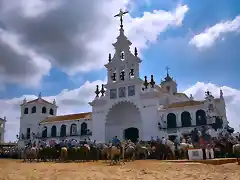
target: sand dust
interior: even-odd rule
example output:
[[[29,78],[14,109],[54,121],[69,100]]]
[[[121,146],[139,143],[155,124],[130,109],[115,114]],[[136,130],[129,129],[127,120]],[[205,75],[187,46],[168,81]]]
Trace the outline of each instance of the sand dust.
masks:
[[[123,165],[119,165],[111,166],[103,162],[91,163],[93,162],[85,163],[22,163],[21,161],[11,160],[5,160],[1,159],[0,162],[0,180],[128,180],[126,179],[132,180],[136,179],[151,180],[157,179],[166,180],[240,180],[240,166],[236,164],[228,164],[215,166],[211,165],[187,163],[184,164],[180,163],[168,163],[155,160],[149,160],[141,161],[129,162]]]

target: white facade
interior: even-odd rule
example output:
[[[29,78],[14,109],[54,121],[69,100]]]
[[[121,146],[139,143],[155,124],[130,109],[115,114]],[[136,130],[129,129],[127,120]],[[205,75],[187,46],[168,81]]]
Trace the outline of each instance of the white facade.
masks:
[[[95,92],[97,97],[89,103],[92,107],[92,112],[72,115],[56,116],[57,112],[56,102],[50,103],[44,100],[40,97],[34,101],[26,102],[26,99],[21,106],[20,135],[21,140],[21,133],[31,139],[34,134],[49,140],[58,140],[62,139],[64,135],[69,138],[82,140],[88,137],[99,142],[105,142],[110,140],[117,135],[120,139],[129,138],[136,136],[141,140],[149,140],[153,137],[159,137],[189,133],[196,127],[211,124],[222,121],[224,125],[227,124],[227,120],[225,106],[225,102],[221,90],[219,98],[214,98],[210,92],[206,92],[206,99],[202,101],[195,101],[192,96],[189,97],[183,93],[178,93],[176,82],[167,74],[163,81],[158,85],[154,81],[154,77],[144,77],[144,80],[140,78],[139,69],[141,61],[137,54],[136,47],[134,54],[130,50],[131,43],[124,34],[124,28],[120,27],[120,34],[117,38],[117,42],[113,44],[115,51],[114,55],[109,54],[109,61],[105,66],[107,70],[108,78],[107,84],[98,86]],[[56,135],[52,136],[52,126],[56,126]],[[33,107],[36,107],[36,113],[31,112]],[[46,113],[41,112],[44,107],[47,109]],[[49,109],[53,109],[53,114],[49,114]],[[72,134],[72,126],[74,123],[74,134]],[[24,112],[28,107],[28,113]],[[64,133],[60,134],[63,129]]]
[[[4,143],[4,139],[5,129],[6,117],[2,118],[0,118],[0,143]]]
[[[120,29],[120,34],[117,38],[117,42],[113,44],[115,51],[114,57],[109,56],[109,61],[105,66],[108,73],[108,81],[104,88],[97,88],[96,92],[97,96],[90,104],[92,107],[92,125],[93,139],[100,141],[108,141],[112,139],[112,137],[117,136],[122,139],[126,137],[125,130],[132,127],[138,129],[139,133],[139,139],[147,141],[151,139],[151,137],[161,137],[171,135],[178,135],[184,133],[189,133],[196,127],[214,123],[217,116],[226,122],[225,102],[221,90],[220,98],[215,99],[210,92],[206,92],[206,100],[202,101],[194,101],[193,97],[189,97],[182,93],[177,93],[177,84],[168,74],[159,86],[154,82],[154,78],[151,74],[151,79],[145,76],[143,81],[139,76],[139,68],[141,61],[138,57],[136,47],[135,49],[134,56],[130,51],[130,47],[131,43],[124,34],[122,26]],[[176,126],[168,127],[168,123],[171,119],[167,117],[170,113],[175,116]],[[125,77],[123,80],[122,76],[124,72]],[[197,120],[202,118],[202,122]],[[207,122],[203,122],[206,118]]]

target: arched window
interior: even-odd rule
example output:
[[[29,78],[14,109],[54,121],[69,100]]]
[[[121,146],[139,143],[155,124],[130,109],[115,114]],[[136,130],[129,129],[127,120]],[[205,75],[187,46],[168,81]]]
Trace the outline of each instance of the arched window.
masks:
[[[215,130],[220,129],[224,128],[223,127],[223,122],[222,118],[218,117],[216,117],[216,119],[215,123],[212,124],[212,126]]]
[[[49,114],[51,115],[54,115],[54,112],[52,108],[49,110]]]
[[[196,125],[198,126],[207,125],[207,123],[206,114],[204,110],[197,110],[196,113]]]
[[[81,135],[87,135],[87,123],[83,122],[81,125]]]
[[[75,124],[71,124],[70,131],[70,135],[77,135],[77,125]]]
[[[31,113],[36,113],[36,106],[33,106],[31,110]]]
[[[177,126],[176,115],[173,113],[169,113],[167,116],[167,128],[177,128]]]
[[[46,114],[47,109],[45,108],[47,107],[42,107],[42,113],[45,114]]]
[[[55,125],[54,124],[51,128],[51,137],[56,137],[57,135],[57,129]]]
[[[182,127],[190,127],[192,125],[191,120],[191,114],[187,111],[185,111],[181,113],[181,121]]]
[[[62,125],[61,128],[60,135],[61,137],[65,137],[66,135],[66,125]]]
[[[28,108],[24,108],[24,114],[28,114]]]
[[[45,126],[42,132],[42,138],[47,138],[47,127]]]

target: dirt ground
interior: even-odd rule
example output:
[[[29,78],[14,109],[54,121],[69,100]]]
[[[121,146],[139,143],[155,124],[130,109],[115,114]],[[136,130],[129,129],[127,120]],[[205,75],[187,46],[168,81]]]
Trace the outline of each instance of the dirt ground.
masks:
[[[216,166],[193,163],[170,163],[153,160],[138,161],[132,162],[127,162],[126,164],[110,166],[103,162],[91,163],[93,162],[85,163],[24,163],[20,161],[12,160],[5,160],[1,159],[0,162],[0,180],[129,180],[139,179],[148,180],[160,179],[163,180],[240,180],[240,166],[236,164],[230,164],[220,165]]]

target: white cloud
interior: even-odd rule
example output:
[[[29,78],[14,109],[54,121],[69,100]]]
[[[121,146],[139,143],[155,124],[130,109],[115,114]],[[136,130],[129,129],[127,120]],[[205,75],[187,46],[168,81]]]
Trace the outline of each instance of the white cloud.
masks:
[[[209,28],[205,29],[206,30],[202,33],[195,35],[189,42],[190,44],[195,46],[200,49],[202,48],[206,48],[210,47],[214,44],[216,40],[225,34],[231,32],[239,31],[240,29],[240,16],[237,16],[234,20],[230,21],[221,22]]]
[[[80,87],[76,89],[70,90],[66,89],[62,91],[62,92],[55,96],[43,97],[45,99],[50,101],[56,100],[59,107],[58,112],[59,115],[66,114],[84,112],[91,111],[91,107],[88,104],[95,96],[94,92],[97,84],[104,84],[105,81],[96,80],[98,81],[91,82],[87,81]],[[235,89],[226,86],[220,87],[216,85],[210,83],[206,84],[201,82],[199,82],[184,91],[188,94],[192,94],[197,99],[203,99],[206,90],[210,90],[216,98],[218,97],[220,88],[223,90],[226,103],[227,111],[227,116],[231,126],[235,128],[236,130],[240,131],[239,127],[240,121],[239,123],[240,111],[240,90]],[[5,100],[4,99],[0,100],[0,117],[7,116],[6,137],[7,141],[15,139],[15,135],[18,133],[19,129],[20,105],[25,96],[29,100],[37,98],[33,95],[23,95],[23,96],[16,98]]]
[[[51,66],[50,62],[46,59],[42,57],[30,48],[21,43],[21,39],[17,34],[11,33],[7,31],[0,28],[0,41],[4,47],[8,47],[9,48],[13,51],[20,56],[25,57],[29,57],[27,58],[20,58],[18,60],[14,59],[10,59],[14,61],[12,64],[10,60],[8,60],[12,57],[6,53],[9,51],[3,51],[3,48],[0,47],[0,53],[2,50],[2,61],[3,65],[0,63],[0,76],[1,76],[0,81],[3,84],[9,82],[15,83],[22,82],[25,86],[32,87],[37,87],[42,77],[43,76],[47,74],[51,68]],[[17,72],[22,73],[28,74],[31,78],[27,78],[24,76],[19,75]],[[27,65],[27,66],[18,67],[21,66],[24,60]],[[12,71],[15,71],[9,74],[12,74],[10,76],[8,73]],[[9,56],[9,59],[5,58]]]
[[[162,10],[155,10],[152,12],[144,12],[143,16],[141,17],[132,18],[131,16],[126,16],[125,20],[126,26],[126,33],[130,40],[133,42],[134,46],[135,46],[141,49],[147,48],[149,43],[154,43],[157,39],[158,35],[162,32],[166,31],[169,27],[174,27],[181,26],[186,13],[187,13],[189,9],[186,5],[182,6],[178,6],[174,11],[170,12]]]
[[[15,1],[9,4],[9,0],[0,0],[0,31],[1,38],[0,39],[0,51],[5,52],[5,55],[0,65],[5,71],[0,71],[0,75],[9,81],[3,81],[0,77],[0,83],[10,83],[24,85],[38,85],[42,77],[47,74],[52,67],[56,67],[71,75],[81,72],[91,71],[92,70],[102,68],[107,61],[108,53],[112,51],[112,44],[118,34],[119,24],[119,19],[114,19],[113,15],[117,13],[120,8],[131,10],[134,7],[133,0],[118,0],[114,1],[108,0],[104,0],[101,2],[90,1],[86,2],[76,1],[72,3],[68,3],[64,0],[54,0],[50,1],[34,0],[23,0]],[[171,11],[156,10],[152,12],[144,12],[144,16],[133,18],[128,14],[124,19],[125,32],[136,47],[140,50],[148,47],[148,44],[155,41],[160,33],[166,31],[168,27],[173,27],[180,26],[188,9],[187,5],[179,6]],[[12,37],[9,42],[3,40],[6,35]],[[13,70],[18,68],[18,71]]]

